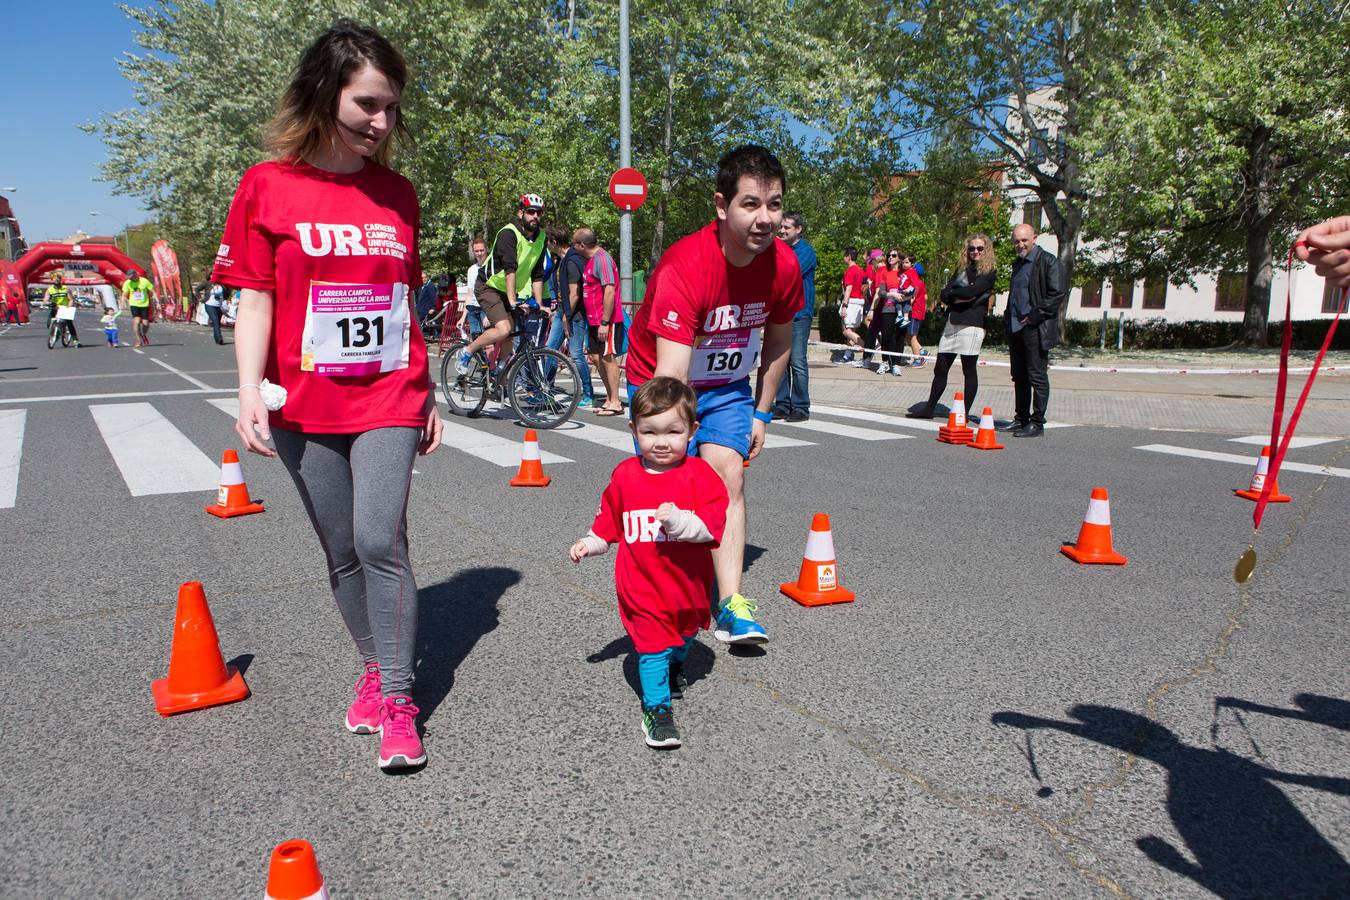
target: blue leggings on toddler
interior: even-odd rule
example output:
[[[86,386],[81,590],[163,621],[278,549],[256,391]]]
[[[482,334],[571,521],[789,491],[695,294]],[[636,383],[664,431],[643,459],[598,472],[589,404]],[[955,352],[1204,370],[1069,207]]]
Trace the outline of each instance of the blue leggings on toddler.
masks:
[[[669,678],[672,663],[683,664],[694,641],[694,636],[684,638],[684,644],[653,653],[638,654],[638,670],[642,694],[643,710],[649,710],[662,705],[668,706],[671,702]]]

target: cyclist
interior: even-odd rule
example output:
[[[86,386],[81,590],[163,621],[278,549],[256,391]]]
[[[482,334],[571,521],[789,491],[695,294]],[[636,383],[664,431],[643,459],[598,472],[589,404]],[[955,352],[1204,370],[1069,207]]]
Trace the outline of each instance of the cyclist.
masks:
[[[505,226],[497,234],[488,265],[488,276],[480,300],[482,314],[491,324],[461,352],[457,364],[458,374],[468,373],[473,354],[483,347],[494,344],[498,347],[498,364],[504,363],[511,357],[510,338],[514,323],[513,308],[520,293],[519,272],[527,272],[531,285],[529,294],[537,310],[542,304],[546,237],[540,225],[545,202],[540,196],[530,193],[520,197],[516,221]]]
[[[134,270],[127,269],[126,278],[122,286],[122,295],[133,316],[133,330],[135,337],[134,347],[139,347],[143,344],[149,345],[148,333],[150,321],[150,307],[152,300],[157,302],[158,298],[152,282]]]
[[[746,531],[743,460],[753,459],[762,449],[771,408],[788,361],[795,314],[804,307],[803,280],[795,252],[776,236],[782,221],[786,174],[778,158],[762,146],[747,145],[727,153],[719,162],[714,200],[717,215],[711,224],[679,240],[664,254],[653,274],[631,328],[626,371],[630,401],[637,388],[655,376],[671,376],[689,384],[696,393],[700,427],[689,448],[714,467],[726,485],[730,497],[724,536],[712,555],[720,600],[714,637],[726,643],[764,643],[769,637],[752,616],[757,603],[740,595]],[[751,388],[750,374],[758,368],[757,391]]]
[[[54,276],[54,283],[46,289],[44,293],[43,302],[48,304],[49,315],[47,328],[51,329],[53,320],[57,314],[58,308],[73,306],[73,299],[68,288],[65,286],[63,276],[59,273]],[[74,346],[78,348],[82,346],[78,338],[74,318],[58,321],[56,328],[63,326],[69,328]]]

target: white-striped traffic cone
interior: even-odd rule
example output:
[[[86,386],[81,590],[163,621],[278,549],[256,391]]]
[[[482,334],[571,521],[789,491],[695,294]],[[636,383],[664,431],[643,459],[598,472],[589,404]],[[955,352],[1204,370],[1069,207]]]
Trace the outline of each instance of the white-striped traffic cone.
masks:
[[[855,595],[842,587],[833,544],[831,527],[828,514],[816,513],[812,520],[797,583],[785,583],[780,586],[781,592],[804,606],[815,606],[854,601]]]

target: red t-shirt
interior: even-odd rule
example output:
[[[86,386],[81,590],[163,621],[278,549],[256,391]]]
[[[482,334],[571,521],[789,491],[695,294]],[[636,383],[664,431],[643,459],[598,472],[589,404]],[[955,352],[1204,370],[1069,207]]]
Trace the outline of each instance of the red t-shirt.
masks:
[[[864,281],[864,270],[855,263],[848,268],[843,277],[843,286],[849,290],[847,298],[861,300],[864,295],[863,289]]]
[[[903,274],[906,285],[915,288],[915,293],[912,299],[911,318],[915,320],[923,320],[926,316],[926,285],[915,267],[910,266]]]
[[[643,302],[635,315],[630,334],[626,373],[629,383],[637,387],[652,377],[656,367],[656,341],[658,337],[693,347],[688,383],[697,390],[746,380],[756,365],[764,323],[787,324],[804,306],[803,280],[795,252],[785,241],[775,241],[744,267],[728,265],[719,244],[716,221],[676,242],[662,257],[647,285]]]
[[[596,536],[618,547],[614,571],[621,620],[638,653],[655,653],[681,644],[684,639],[709,626],[709,596],[714,576],[711,550],[722,540],[729,497],[723,481],[709,464],[697,457],[687,457],[679,467],[660,473],[647,472],[639,457],[630,457],[615,467],[591,529]],[[699,516],[714,539],[710,544],[668,540],[654,512],[665,501]]]
[[[312,433],[357,433],[380,427],[424,425],[429,386],[427,353],[419,328],[413,328],[412,300],[422,281],[418,242],[420,211],[414,188],[406,178],[370,161],[357,173],[331,173],[297,160],[260,163],[245,172],[232,203],[211,280],[233,287],[271,292],[274,299],[272,330],[263,375],[289,392],[284,408],[269,415],[272,426]]]
[[[900,273],[896,270],[883,266],[878,266],[873,274],[874,296],[874,306],[879,309],[892,310],[896,308],[896,302],[886,296],[886,292],[899,289],[900,279]]]

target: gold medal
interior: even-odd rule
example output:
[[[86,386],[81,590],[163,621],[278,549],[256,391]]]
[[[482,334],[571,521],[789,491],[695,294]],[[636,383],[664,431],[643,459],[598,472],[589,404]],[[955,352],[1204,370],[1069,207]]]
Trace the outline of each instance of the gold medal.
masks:
[[[1253,573],[1256,565],[1257,559],[1253,544],[1241,555],[1234,569],[1234,578],[1237,583],[1244,583],[1249,580]]]

